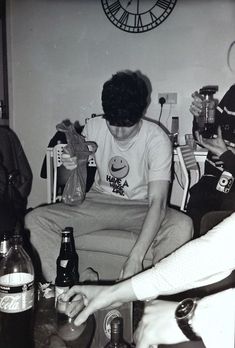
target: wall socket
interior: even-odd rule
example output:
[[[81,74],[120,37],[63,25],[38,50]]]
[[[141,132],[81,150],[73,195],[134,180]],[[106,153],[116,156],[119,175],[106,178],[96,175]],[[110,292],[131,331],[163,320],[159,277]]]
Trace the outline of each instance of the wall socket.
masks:
[[[158,93],[158,101],[161,98],[165,98],[166,102],[166,104],[177,104],[177,93],[174,93],[171,92],[167,93]]]

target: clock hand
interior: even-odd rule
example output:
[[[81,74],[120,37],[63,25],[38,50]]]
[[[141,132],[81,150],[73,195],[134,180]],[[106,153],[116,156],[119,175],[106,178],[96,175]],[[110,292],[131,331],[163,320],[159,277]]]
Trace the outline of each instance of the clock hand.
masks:
[[[129,0],[129,2],[127,4],[126,8],[131,5],[132,1],[133,0]]]

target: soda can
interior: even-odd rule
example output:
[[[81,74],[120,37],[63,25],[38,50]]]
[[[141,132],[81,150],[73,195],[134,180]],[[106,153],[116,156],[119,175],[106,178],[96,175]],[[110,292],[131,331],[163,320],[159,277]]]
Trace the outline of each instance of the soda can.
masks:
[[[224,171],[221,175],[216,187],[217,190],[224,193],[229,193],[230,190],[232,186],[234,181],[234,177],[233,176],[230,172]]]

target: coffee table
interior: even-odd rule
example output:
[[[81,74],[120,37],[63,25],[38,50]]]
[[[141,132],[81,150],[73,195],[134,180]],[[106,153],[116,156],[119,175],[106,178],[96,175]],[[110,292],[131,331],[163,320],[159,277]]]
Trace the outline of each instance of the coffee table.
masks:
[[[48,299],[43,297],[38,301],[35,311],[35,315],[34,336],[35,348],[76,348],[80,347],[85,348],[90,348],[91,344],[94,335],[95,327],[95,321],[94,316],[90,316],[87,321],[86,325],[79,338],[74,341],[64,341],[57,335],[56,330],[56,315],[54,301],[54,297]]]

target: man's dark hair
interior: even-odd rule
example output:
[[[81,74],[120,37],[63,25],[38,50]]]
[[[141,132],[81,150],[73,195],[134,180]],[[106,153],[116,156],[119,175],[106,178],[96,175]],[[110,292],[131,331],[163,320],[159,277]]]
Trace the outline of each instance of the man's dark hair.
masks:
[[[102,96],[102,104],[104,113],[104,117],[111,125],[118,126],[132,126],[138,122],[141,119],[148,104],[148,99],[149,93],[147,85],[144,79],[137,72],[123,71],[124,72],[119,72],[112,76],[112,78],[104,83],[103,87]]]

